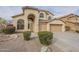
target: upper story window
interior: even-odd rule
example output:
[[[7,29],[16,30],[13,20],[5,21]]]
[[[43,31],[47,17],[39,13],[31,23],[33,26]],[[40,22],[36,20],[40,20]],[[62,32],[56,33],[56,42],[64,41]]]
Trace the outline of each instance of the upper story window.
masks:
[[[48,20],[51,20],[52,19],[50,15],[48,18]]]
[[[40,13],[39,17],[42,18],[44,18],[44,14],[42,13]]]

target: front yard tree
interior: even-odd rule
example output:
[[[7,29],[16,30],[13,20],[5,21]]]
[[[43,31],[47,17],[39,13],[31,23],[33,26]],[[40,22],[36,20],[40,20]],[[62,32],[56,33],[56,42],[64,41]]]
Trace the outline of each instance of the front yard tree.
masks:
[[[7,21],[5,19],[1,18],[0,19],[0,24],[7,24]]]
[[[4,28],[6,27],[7,22],[4,18],[0,18],[0,33],[2,33]]]

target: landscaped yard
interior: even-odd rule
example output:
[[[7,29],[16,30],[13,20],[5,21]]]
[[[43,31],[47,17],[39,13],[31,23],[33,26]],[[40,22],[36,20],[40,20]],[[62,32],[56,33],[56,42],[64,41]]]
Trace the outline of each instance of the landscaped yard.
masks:
[[[52,53],[52,49],[50,47],[52,44],[51,45],[53,37],[53,33],[45,31],[46,32],[39,32],[39,34],[34,33],[30,31],[28,31],[21,33],[16,33],[15,31],[15,27],[11,25],[9,25],[5,28],[1,30],[3,31],[0,33],[0,51],[11,51],[20,52],[24,51],[28,52],[32,52],[36,51],[34,52],[39,51],[37,52],[44,51],[46,52],[51,51]]]
[[[13,52],[11,51],[16,52],[40,52],[42,45],[41,43],[40,45],[40,40],[39,42],[38,37],[31,39],[33,40],[26,41],[24,40],[23,35],[22,33],[17,33],[15,34],[10,34],[12,35],[6,34],[8,35],[4,34],[0,34],[0,51],[6,51]],[[54,38],[53,43],[50,47],[52,48],[54,52],[68,52],[68,51],[72,52],[73,51],[74,52],[79,51],[79,33],[71,32],[60,32],[58,33],[54,33]]]
[[[0,51],[8,51],[21,52],[23,51],[30,52],[38,51],[39,52],[41,48],[41,45],[38,39],[38,38],[28,41],[25,41],[23,38],[23,34],[22,33],[19,33],[10,35],[6,34],[8,35],[2,34],[0,34]]]

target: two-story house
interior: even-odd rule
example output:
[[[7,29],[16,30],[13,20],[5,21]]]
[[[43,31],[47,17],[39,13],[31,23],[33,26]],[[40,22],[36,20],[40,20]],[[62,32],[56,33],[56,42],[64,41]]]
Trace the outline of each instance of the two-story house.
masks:
[[[23,9],[23,13],[22,13],[11,17],[14,19],[13,24],[16,28],[17,33],[18,32],[25,31],[31,31],[35,32],[44,31],[59,32],[64,32],[65,30],[65,23],[62,21],[58,19],[54,18],[54,14],[53,14],[50,12],[45,10],[41,10],[37,8],[29,7],[28,6],[26,7],[21,8]]]

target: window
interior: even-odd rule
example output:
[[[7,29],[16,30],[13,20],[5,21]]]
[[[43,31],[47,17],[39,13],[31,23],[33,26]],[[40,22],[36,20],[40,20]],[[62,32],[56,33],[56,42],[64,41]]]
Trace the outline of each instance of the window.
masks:
[[[49,15],[48,20],[51,20],[51,16],[50,17]]]
[[[24,20],[20,19],[17,21],[17,29],[24,29]]]
[[[44,18],[44,14],[42,13],[40,13],[40,18]]]

